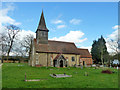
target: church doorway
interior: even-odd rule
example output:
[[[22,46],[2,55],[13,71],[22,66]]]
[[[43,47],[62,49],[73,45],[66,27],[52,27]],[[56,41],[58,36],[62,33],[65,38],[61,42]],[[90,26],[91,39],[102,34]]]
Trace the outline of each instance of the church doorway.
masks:
[[[60,63],[60,67],[63,67],[63,60],[61,60]]]
[[[67,63],[67,62],[63,55],[59,54],[58,54],[53,61],[53,66],[56,67],[65,67]]]
[[[53,65],[55,67],[57,67],[57,60],[54,60]]]
[[[83,61],[83,67],[85,65],[85,61]]]

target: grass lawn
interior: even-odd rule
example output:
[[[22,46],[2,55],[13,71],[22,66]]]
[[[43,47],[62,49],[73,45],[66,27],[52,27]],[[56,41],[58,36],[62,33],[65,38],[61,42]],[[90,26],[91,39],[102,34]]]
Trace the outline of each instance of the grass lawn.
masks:
[[[117,73],[109,74],[105,74],[101,73],[102,69],[87,68],[83,68],[81,71],[81,68],[70,67],[70,69],[66,68],[62,68],[48,67],[50,68],[42,67],[31,67],[26,64],[18,63],[4,63],[2,67],[2,87],[5,88],[118,88],[118,73],[117,69],[111,69]],[[62,78],[53,78],[48,75],[53,73],[57,74],[61,74],[66,73],[68,75],[72,75],[72,77]],[[25,77],[25,72],[27,75],[27,79],[44,79],[41,81],[36,81],[26,82],[24,81]],[[89,73],[89,76],[84,76],[84,73],[87,72]]]

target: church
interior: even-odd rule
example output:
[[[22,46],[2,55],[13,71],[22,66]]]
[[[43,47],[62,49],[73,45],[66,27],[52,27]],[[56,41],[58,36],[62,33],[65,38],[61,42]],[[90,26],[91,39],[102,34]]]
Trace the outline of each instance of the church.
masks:
[[[36,38],[34,38],[34,41],[33,39],[30,55],[30,59],[29,64],[30,66],[34,66],[38,67],[40,66],[57,67],[67,67],[78,66],[82,65],[83,66],[87,66],[92,64],[92,57],[88,50],[88,49],[77,48],[74,42],[68,42],[60,41],[48,40],[48,34],[49,30],[47,29],[44,16],[43,11],[42,12],[38,27],[36,31]]]

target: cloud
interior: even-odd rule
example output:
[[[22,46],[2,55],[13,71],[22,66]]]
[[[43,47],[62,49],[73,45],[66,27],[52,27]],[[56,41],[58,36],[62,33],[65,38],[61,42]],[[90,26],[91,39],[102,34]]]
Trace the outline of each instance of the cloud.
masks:
[[[116,26],[112,27],[112,29],[116,29],[120,28],[120,26],[118,25],[114,25]]]
[[[120,36],[120,33],[118,31],[120,26],[116,25],[113,27],[111,28],[115,30],[116,31],[114,31],[109,35],[107,36],[107,40],[112,40],[110,39],[115,40],[117,41],[118,40],[118,36]]]
[[[8,16],[8,14],[9,12],[14,10],[15,6],[14,8],[13,3],[9,3],[8,5],[7,3],[5,7],[7,8],[0,9],[0,34],[2,31],[3,33],[5,29],[4,25],[11,24],[16,25],[20,25],[22,23],[18,22],[15,22],[17,21],[12,18]]]
[[[4,25],[9,24],[18,25],[22,24],[20,22],[16,22],[16,20],[15,20],[9,16],[9,12],[12,11],[14,11],[14,7],[15,8],[13,3],[8,3],[10,4],[6,4],[5,7],[6,8],[0,9],[0,33],[5,32],[7,32],[4,30],[6,30]],[[35,38],[35,33],[29,30],[22,30],[18,33],[20,37],[19,39],[21,39],[26,36],[30,34],[32,34]],[[1,15],[1,13],[2,13],[2,14]]]
[[[63,20],[59,19],[62,15],[57,16],[59,17],[55,17],[57,18],[53,20],[50,22],[56,25],[56,29],[60,29],[66,27],[65,22]]]
[[[105,37],[106,43],[106,45],[109,53],[110,52],[111,53],[112,52],[116,52],[114,51],[115,47],[118,47],[118,42],[117,44],[118,40],[118,37],[119,39],[120,33],[118,31],[120,26],[116,25],[113,27],[111,28],[115,30],[116,31],[114,31],[109,35],[108,35],[106,39]],[[111,40],[112,40],[112,41],[111,42]],[[114,49],[113,50],[113,48],[114,48]]]
[[[14,19],[9,16],[11,14],[8,12],[14,11],[14,7],[15,8],[13,4],[14,3],[8,3],[10,4],[6,4],[4,8],[0,9],[0,33],[5,33],[7,35],[6,31],[7,33],[6,29],[7,30],[5,26],[9,24],[12,24],[17,26],[21,24],[22,23],[18,22]],[[30,34],[34,36],[35,39],[36,34],[33,32],[29,30],[21,30],[18,34],[16,38],[17,38],[15,41],[14,46],[13,44],[13,49],[17,48],[21,50],[23,49],[21,48],[20,47],[21,44],[19,43],[22,39],[23,40],[24,37]],[[19,52],[12,50],[10,53],[10,55],[17,55]]]
[[[51,22],[51,23],[56,24],[60,24],[64,23],[63,20],[59,19],[62,17],[62,14],[58,14],[60,15],[55,18],[57,19],[53,19]]]
[[[49,40],[53,40],[62,41],[73,42],[77,45],[78,45],[83,42],[87,40],[87,38],[81,39],[84,35],[84,33],[80,31],[71,31],[64,36],[58,37],[59,38],[55,37],[54,37]]]
[[[19,40],[23,40],[24,37],[30,34],[34,36],[35,39],[36,37],[36,33],[29,30],[21,30],[18,34]]]
[[[118,40],[118,29],[116,30],[113,32],[111,32],[113,33],[109,35],[108,38],[108,39],[117,40]]]
[[[59,25],[58,24],[57,29],[60,29],[66,27],[66,25]]]
[[[53,20],[52,23],[55,24],[59,24],[64,22],[61,20]]]
[[[0,33],[5,32],[6,32],[5,29],[6,31],[5,26],[6,24],[10,24],[17,25],[15,26],[22,24],[19,22],[15,22],[17,21],[9,16],[9,12],[14,11],[15,8],[13,3],[9,3],[8,5],[7,3],[3,9],[0,9]],[[20,37],[19,39],[22,39],[23,37],[28,35],[31,34],[35,37],[35,33],[29,30],[22,30],[18,33]]]
[[[79,19],[75,19],[75,18],[69,21],[72,25],[73,24],[76,25],[80,23],[82,21]]]

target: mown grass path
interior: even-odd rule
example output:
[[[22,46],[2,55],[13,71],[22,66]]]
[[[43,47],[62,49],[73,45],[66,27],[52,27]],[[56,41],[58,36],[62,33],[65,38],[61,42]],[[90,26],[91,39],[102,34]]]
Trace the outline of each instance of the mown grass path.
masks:
[[[2,67],[2,87],[5,88],[118,88],[118,70],[116,69],[111,69],[116,72],[112,74],[105,74],[101,73],[102,69],[87,68],[83,68],[81,71],[81,68],[78,68],[70,67],[70,69],[66,68],[62,68],[48,67],[49,68],[43,67],[31,67],[26,64],[6,63],[4,63]],[[48,75],[53,73],[57,74],[61,74],[66,73],[68,75],[72,75],[72,77],[62,78],[53,78]],[[44,79],[40,81],[24,82],[25,77],[25,72],[27,75],[27,79]],[[89,73],[89,76],[84,76],[84,73],[87,72]]]

